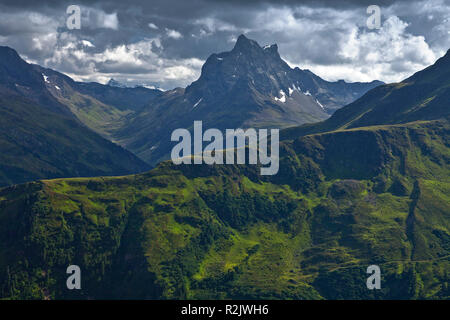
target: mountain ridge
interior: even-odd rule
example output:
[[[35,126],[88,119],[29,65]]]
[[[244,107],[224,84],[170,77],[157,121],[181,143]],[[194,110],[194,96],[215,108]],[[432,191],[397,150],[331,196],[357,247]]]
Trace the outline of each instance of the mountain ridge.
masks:
[[[47,87],[48,77],[35,67],[22,60],[15,50],[7,47],[0,47],[0,109],[1,113],[0,140],[1,151],[0,158],[0,185],[16,184],[38,179],[77,176],[90,176],[128,174],[148,170],[149,166],[130,152],[95,133],[89,129],[71,112],[70,108],[54,97]]]
[[[349,99],[347,91],[355,92],[355,86],[364,91],[380,83],[374,82],[368,84],[339,82],[337,86],[318,77],[312,78],[311,73],[303,71],[298,68],[293,69],[279,56],[277,44],[263,48],[255,41],[240,35],[231,51],[210,55],[204,64],[199,78],[184,89],[180,88],[165,92],[158,100],[129,118],[128,123],[118,130],[115,139],[146,161],[155,164],[168,158],[170,151],[170,133],[177,128],[185,128],[191,130],[194,120],[202,120],[205,128],[216,128],[220,129],[244,127],[282,128],[308,122],[314,122],[329,117],[327,110],[335,108],[337,102],[330,99],[330,95],[334,95],[336,100],[342,101]],[[335,93],[343,88],[348,88],[340,98]],[[326,88],[319,85],[334,87],[328,94]],[[324,98],[322,106],[316,95]],[[318,94],[319,89],[324,92]],[[169,141],[167,144],[160,141]]]
[[[450,117],[450,49],[446,54],[440,58],[432,65],[414,74],[401,82],[379,86],[369,91],[359,99],[337,111],[328,119],[322,122],[286,129],[281,134],[282,139],[289,139],[304,135],[341,129],[352,128],[382,124],[397,124],[420,120],[432,120]]]

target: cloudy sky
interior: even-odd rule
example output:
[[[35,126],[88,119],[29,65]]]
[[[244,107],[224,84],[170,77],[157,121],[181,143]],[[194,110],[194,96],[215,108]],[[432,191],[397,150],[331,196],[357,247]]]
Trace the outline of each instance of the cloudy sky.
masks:
[[[377,79],[387,82],[399,81],[432,63],[450,48],[450,0],[424,0],[397,1],[379,0],[363,1],[309,0],[304,1],[286,0],[198,0],[184,1],[180,0],[108,1],[0,0],[0,45],[12,46],[26,60],[66,73],[77,80],[105,82],[112,78],[130,85],[143,84],[169,89],[178,86],[185,86],[198,78],[203,63],[211,53],[231,50],[239,33],[258,41],[260,45],[277,43],[282,57],[292,66],[311,70],[326,80],[367,81]],[[66,25],[68,6],[75,4],[81,8],[81,29],[69,30]],[[366,24],[368,17],[367,6],[377,4],[381,9],[381,25],[379,29],[369,29]]]

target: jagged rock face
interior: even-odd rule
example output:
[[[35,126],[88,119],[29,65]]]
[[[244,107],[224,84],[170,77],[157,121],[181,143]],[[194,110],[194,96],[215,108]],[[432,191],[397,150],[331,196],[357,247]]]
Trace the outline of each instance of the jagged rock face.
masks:
[[[224,96],[240,82],[244,83],[249,87],[263,94],[270,96],[278,97],[280,90],[288,91],[288,88],[291,81],[290,77],[292,70],[279,56],[276,44],[269,47],[261,48],[255,41],[247,39],[245,36],[240,36],[237,41],[235,46],[232,51],[219,54],[214,54],[209,57],[203,67],[201,77],[186,89],[186,94],[201,94],[205,97],[211,97]]]
[[[191,102],[207,105],[210,109],[222,104],[226,109],[225,101],[228,106],[236,106],[236,111],[243,112],[254,112],[249,119],[242,119],[243,124],[260,126],[271,122],[266,113],[278,113],[280,120],[272,119],[272,124],[283,127],[293,123],[301,123],[328,118],[323,106],[307,91],[303,92],[301,82],[298,76],[299,70],[292,69],[279,57],[277,45],[268,46],[261,48],[256,41],[247,38],[241,34],[232,51],[212,55],[208,58],[202,69],[202,73],[199,79],[186,88],[185,98]]]
[[[186,89],[186,94],[192,96],[193,99],[216,99],[225,97],[238,86],[243,86],[248,89],[253,90],[278,102],[285,102],[290,98],[295,100],[294,91],[310,97],[311,104],[316,106],[319,112],[331,113],[336,109],[355,100],[368,90],[383,83],[377,80],[371,83],[347,83],[342,80],[335,82],[327,82],[308,70],[302,70],[298,68],[292,69],[286,62],[282,60],[278,52],[278,46],[275,44],[261,48],[256,41],[247,38],[241,34],[232,51],[211,55],[203,66],[201,77]],[[305,101],[297,101],[300,109]]]

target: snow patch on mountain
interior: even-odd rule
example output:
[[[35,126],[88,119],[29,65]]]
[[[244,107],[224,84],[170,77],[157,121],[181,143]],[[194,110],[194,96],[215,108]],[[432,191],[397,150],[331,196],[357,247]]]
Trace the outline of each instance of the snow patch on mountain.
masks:
[[[290,88],[288,88],[289,92],[289,96],[291,96],[294,91],[295,87],[295,86],[294,84],[293,88],[288,87]]]
[[[191,110],[195,108],[200,104],[203,99],[204,98],[200,98],[193,106]]]
[[[280,96],[281,96],[280,98],[276,97],[274,97],[275,100],[284,103],[286,102],[286,95],[284,91],[282,90],[280,90]]]
[[[316,99],[317,104],[324,110],[325,110],[324,106]]]

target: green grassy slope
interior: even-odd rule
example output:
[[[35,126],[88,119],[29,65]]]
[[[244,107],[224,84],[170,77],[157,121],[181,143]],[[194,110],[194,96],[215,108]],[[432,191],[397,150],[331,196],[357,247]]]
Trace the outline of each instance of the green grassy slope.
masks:
[[[131,110],[121,110],[113,106],[105,104],[98,100],[86,94],[82,94],[66,84],[61,90],[53,89],[52,91],[55,96],[62,104],[66,105],[77,118],[90,129],[100,134],[109,140],[114,141],[113,135],[122,125],[124,121],[124,118],[132,112]]]
[[[360,128],[303,137],[282,145],[279,175],[261,178],[255,166],[174,166],[167,162],[146,174],[106,178],[44,180],[0,190],[0,296],[4,298],[161,298],[165,299],[196,298],[341,299],[409,299],[422,298],[449,299],[450,241],[450,166],[449,123],[445,121],[424,121],[401,125]],[[80,265],[82,272],[82,291],[66,290],[66,267],[72,264]],[[366,288],[366,267],[372,264],[380,265],[382,273],[382,289],[374,292]]]

